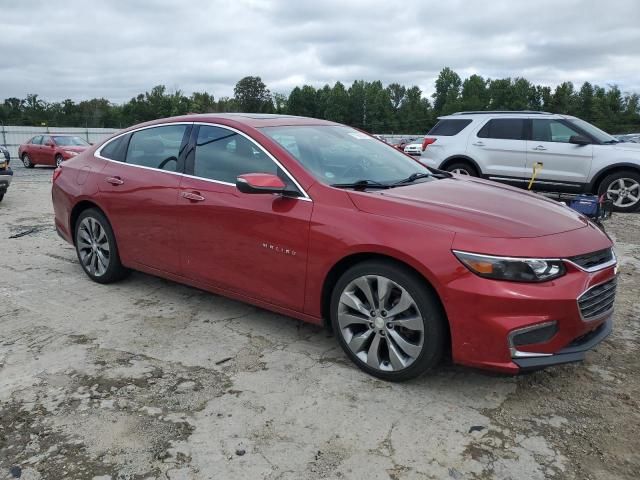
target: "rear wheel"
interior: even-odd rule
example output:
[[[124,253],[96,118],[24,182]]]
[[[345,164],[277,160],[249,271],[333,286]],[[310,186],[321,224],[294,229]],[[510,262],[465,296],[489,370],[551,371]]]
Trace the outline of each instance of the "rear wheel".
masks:
[[[350,268],[337,282],[332,294],[330,311],[333,329],[343,350],[357,366],[366,372],[381,379],[392,381],[401,381],[417,377],[438,363],[443,355],[445,336],[445,319],[437,300],[421,278],[407,268],[388,261],[367,261]]]
[[[24,155],[23,153],[22,159],[23,165],[27,168],[33,168],[34,166],[29,155],[30,154],[25,153]]]
[[[87,209],[81,213],[77,221],[75,231],[75,240],[77,255],[81,265],[86,274],[94,281],[103,284],[115,282],[125,277],[129,271],[121,264],[113,231],[107,219],[102,212],[96,209]]]
[[[619,171],[605,177],[599,186],[598,195],[606,195],[608,199],[612,201],[615,210],[621,212],[632,212],[640,209],[640,174],[633,171],[628,170],[624,171]]]
[[[463,175],[478,177],[479,175],[476,169],[470,162],[462,161],[457,161],[447,166],[446,170],[452,173]]]

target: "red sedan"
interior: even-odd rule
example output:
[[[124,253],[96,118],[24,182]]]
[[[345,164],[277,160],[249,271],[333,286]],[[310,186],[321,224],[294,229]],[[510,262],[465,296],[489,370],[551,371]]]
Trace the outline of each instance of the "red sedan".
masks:
[[[91,145],[80,137],[71,135],[61,135],[53,134],[51,135],[36,135],[24,143],[19,146],[18,155],[25,167],[32,168],[36,165],[46,165],[59,167],[64,161],[74,157],[88,148]]]
[[[310,118],[252,114],[211,114],[177,117],[135,126],[69,160],[54,172],[53,193],[57,232],[76,248],[80,264],[90,279],[105,284],[122,278],[131,268],[241,300],[296,318],[331,327],[347,355],[364,371],[390,381],[413,378],[438,363],[448,350],[456,363],[511,373],[579,360],[611,331],[617,267],[610,239],[586,218],[560,204],[514,188],[471,177],[431,170],[373,137],[346,126]]]

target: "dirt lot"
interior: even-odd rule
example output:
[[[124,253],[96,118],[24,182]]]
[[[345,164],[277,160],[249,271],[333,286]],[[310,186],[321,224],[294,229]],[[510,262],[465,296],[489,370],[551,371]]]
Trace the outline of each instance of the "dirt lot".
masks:
[[[504,377],[446,365],[417,381],[393,385],[369,377],[353,367],[325,331],[279,315],[142,274],[135,274],[120,284],[104,286],[89,282],[77,263],[73,248],[58,238],[51,224],[50,169],[25,170],[16,164],[15,180],[0,209],[0,479],[116,478],[334,479],[636,479],[640,477],[640,359],[639,353],[640,278],[640,215],[617,215],[607,228],[616,239],[621,265],[615,332],[582,364],[558,367],[526,376]]]

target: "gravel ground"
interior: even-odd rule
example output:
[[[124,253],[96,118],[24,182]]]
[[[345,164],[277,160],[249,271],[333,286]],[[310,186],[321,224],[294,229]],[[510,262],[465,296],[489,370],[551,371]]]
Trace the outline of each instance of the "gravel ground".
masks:
[[[640,477],[638,317],[640,313],[640,215],[616,215],[607,226],[616,239],[621,266],[614,333],[581,363],[516,377],[499,376],[446,365],[415,381],[392,385],[367,376],[352,366],[326,331],[263,310],[143,274],[135,274],[119,284],[104,286],[90,282],[79,268],[73,248],[58,238],[53,228],[50,195],[51,169],[26,170],[15,164],[15,180],[0,207],[0,306],[0,478],[47,479],[189,479],[193,478],[240,479],[636,479]]]

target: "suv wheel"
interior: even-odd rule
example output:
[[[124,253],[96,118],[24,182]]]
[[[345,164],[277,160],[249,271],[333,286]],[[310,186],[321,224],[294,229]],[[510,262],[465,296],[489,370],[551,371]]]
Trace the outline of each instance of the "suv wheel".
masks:
[[[640,209],[640,174],[629,170],[616,172],[604,178],[600,184],[598,191],[598,195],[606,194],[608,199],[612,201],[615,210],[621,212],[632,212]]]
[[[330,312],[332,325],[341,346],[347,355],[359,368],[372,375],[388,381],[402,381],[419,376],[439,362],[443,354],[445,339],[445,317],[434,294],[424,285],[424,281],[411,271],[399,265],[384,261],[367,261],[354,266],[344,273],[336,284],[332,294]]]
[[[463,161],[458,161],[460,162],[455,162],[447,166],[446,170],[452,173],[477,177],[479,176],[477,171],[475,167],[471,163]]]

